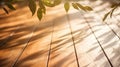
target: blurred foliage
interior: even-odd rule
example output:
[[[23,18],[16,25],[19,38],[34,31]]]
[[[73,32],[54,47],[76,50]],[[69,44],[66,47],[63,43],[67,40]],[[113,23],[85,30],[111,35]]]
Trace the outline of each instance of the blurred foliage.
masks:
[[[25,4],[27,4],[33,16],[37,11],[37,13],[38,19],[41,20],[44,14],[45,16],[46,13],[46,7],[53,7],[58,5],[62,3],[64,3],[64,7],[66,12],[68,12],[70,8],[70,6],[71,6],[76,9],[79,10],[90,11],[94,10],[90,7],[88,6],[84,6],[81,4],[77,2],[81,0],[0,0],[0,7],[8,14],[9,13],[8,8],[11,10],[15,10],[14,5],[13,7],[13,3],[16,3],[21,1],[24,2],[28,2]],[[38,7],[37,9],[37,2],[39,6]]]
[[[37,11],[37,13],[38,19],[41,20],[44,14],[45,16],[46,12],[46,7],[53,7],[58,5],[62,3],[64,3],[64,7],[66,12],[68,12],[71,6],[75,9],[80,10],[82,10],[86,12],[86,11],[90,11],[94,10],[90,7],[88,6],[84,6],[81,4],[77,2],[81,0],[0,0],[0,7],[8,14],[9,13],[8,9],[12,10],[16,10],[15,9],[13,5],[14,3],[21,2],[28,2],[25,4],[27,4],[33,16]],[[108,16],[112,17],[113,13],[115,10],[116,9],[118,8],[120,4],[119,3],[117,4],[118,3],[114,4],[111,6],[111,10],[104,15],[103,21],[105,21]],[[39,5],[37,9],[37,3],[36,5],[37,1]]]
[[[16,3],[22,1],[23,2],[27,2],[29,8],[33,16],[37,11],[37,15],[40,21],[45,13],[46,15],[46,7],[53,7],[57,5],[58,5],[63,2],[64,3],[64,7],[67,13],[69,11],[70,7],[70,6],[74,6],[72,7],[78,10],[81,10],[79,9],[86,11],[91,11],[92,9],[92,8],[88,6],[84,6],[79,3],[76,2],[81,0],[0,0],[0,7],[8,14],[9,13],[8,8],[11,10],[15,10],[15,7],[14,9],[13,3]],[[36,2],[38,2],[39,6],[37,10],[37,7]]]
[[[113,12],[120,6],[119,2],[118,4],[117,4],[118,3],[114,4],[111,6],[111,10],[107,12],[104,16],[103,20],[104,22],[109,15],[112,19]]]

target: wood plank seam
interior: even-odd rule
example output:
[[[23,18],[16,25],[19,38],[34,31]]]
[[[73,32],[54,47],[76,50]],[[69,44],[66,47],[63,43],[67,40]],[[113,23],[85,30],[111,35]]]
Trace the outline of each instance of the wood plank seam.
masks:
[[[107,22],[104,23],[111,29],[111,30],[118,38],[120,41],[120,37],[114,30],[114,28],[113,30]]]
[[[120,41],[120,38],[118,34],[114,31],[114,28],[113,30],[107,22],[104,22],[111,30],[119,39]],[[102,17],[100,15],[99,17],[102,19]],[[115,19],[115,16],[113,16],[114,18]],[[119,21],[118,19],[115,20]],[[97,12],[96,12],[97,14],[99,13]],[[104,9],[106,10],[105,7]]]
[[[74,49],[75,54],[77,63],[77,66],[80,67],[78,59],[77,51],[75,45],[75,41],[73,35],[72,28],[71,27],[69,15],[66,13],[66,17],[67,17],[70,30],[70,33],[72,38]]]
[[[99,44],[100,47],[108,61],[111,67],[113,67],[113,65],[110,60],[102,46],[95,34],[94,31],[93,31],[91,26],[88,22],[86,16],[85,18],[83,14],[79,13],[82,15],[83,15],[83,17],[91,30],[96,39]]]
[[[120,37],[114,30],[114,28],[113,30],[107,22],[104,22],[111,30],[117,37],[120,41]],[[99,17],[102,19],[102,17],[100,15]],[[96,13],[98,13],[97,11]],[[115,19],[115,18],[114,17],[114,19]]]
[[[19,59],[27,47],[29,42],[30,42],[31,39],[36,28],[37,28],[37,23],[33,28],[32,32],[27,42],[26,43],[26,44],[22,50],[17,58],[13,64],[12,67],[16,67],[15,66],[17,63]],[[39,24],[38,23],[38,25],[39,25]]]
[[[116,33],[114,29],[110,26],[108,22],[104,22],[107,27],[108,25],[108,29],[109,27],[110,29],[119,40],[120,40],[120,36]],[[98,16],[102,19],[101,15],[100,17],[98,13],[98,12],[96,12]],[[114,16],[113,15],[114,19],[116,19],[118,21]],[[112,65],[112,67],[113,67],[113,66]]]
[[[53,20],[52,25],[52,29],[51,36],[51,40],[49,46],[48,58],[46,67],[49,67],[49,64],[51,51],[52,50],[51,47],[53,40],[52,42],[53,36],[54,28],[54,24],[55,22]]]
[[[113,28],[108,24],[110,23],[106,21],[106,22],[103,23],[112,31],[110,32],[113,32],[116,37],[120,40],[120,36],[119,35],[114,29],[115,28]],[[98,16],[102,19],[102,15],[101,17],[98,12],[96,12]],[[114,17],[116,16],[113,16],[113,20],[114,19],[119,22],[119,20]],[[104,8],[105,12],[106,11],[108,10]]]
[[[110,27],[108,23],[105,22],[105,23],[111,30],[118,38],[120,41],[120,38],[118,34]]]

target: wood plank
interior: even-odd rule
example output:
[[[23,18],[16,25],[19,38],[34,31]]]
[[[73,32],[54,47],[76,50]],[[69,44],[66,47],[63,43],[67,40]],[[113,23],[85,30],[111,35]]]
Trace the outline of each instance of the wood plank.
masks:
[[[110,67],[110,66],[100,47],[98,43],[93,34],[93,33],[90,28],[86,22],[86,21],[80,13],[82,12],[76,11],[73,9],[72,9],[69,14],[69,17],[72,30],[74,38],[74,39],[76,46],[78,57],[80,66],[83,67]]]
[[[21,12],[21,10],[23,10],[28,8],[24,8],[17,11],[16,11],[17,13],[21,14],[21,16],[18,16],[18,14],[16,14],[16,17],[13,15],[13,17],[11,17],[12,15],[9,16],[8,18],[5,19],[4,20],[8,20],[7,22],[9,22],[9,20],[11,20],[9,24],[6,24],[6,25],[9,25],[5,28],[10,27],[11,30],[12,30],[12,27],[14,31],[14,28],[16,28],[18,24],[18,26],[21,25],[21,28],[20,28],[8,39],[7,42],[3,44],[3,46],[0,47],[0,65],[1,67],[12,67],[16,61],[17,59],[26,45],[26,46],[30,38],[32,36],[32,31],[33,31],[36,24],[35,23],[33,23],[33,19],[32,19],[28,21],[28,20],[26,20],[26,19],[29,19],[30,17],[28,17],[31,14],[28,12],[28,13],[24,14],[23,13],[18,13]],[[10,16],[11,18],[9,18]],[[14,20],[16,18],[16,20]],[[13,23],[11,23],[13,21]],[[7,30],[5,32],[7,32]],[[25,19],[25,18],[27,18]],[[4,26],[4,24],[3,25]],[[26,10],[25,10],[26,11]],[[12,24],[13,24],[13,25]],[[8,28],[9,29],[9,28]],[[9,31],[9,30],[8,31]]]
[[[119,28],[120,30],[119,23],[119,19],[117,18],[120,18],[120,16],[118,14],[119,9],[114,12],[116,13],[114,13],[112,18],[108,18],[106,21],[106,23],[107,25],[116,36],[118,40],[113,43],[118,43],[114,45],[113,48],[113,52],[114,54],[112,58],[111,57],[111,61],[115,61],[113,62],[112,62],[115,67],[119,67],[120,65],[120,63],[117,61],[120,61],[120,54],[119,56],[120,50],[119,52],[120,46],[120,33]],[[105,11],[111,10],[109,8],[107,9],[103,12],[101,13],[105,13]],[[116,16],[115,17],[115,15],[116,15]],[[115,45],[116,45],[116,46],[115,47]]]
[[[98,39],[100,43],[104,49],[107,55],[110,60],[111,64],[112,62],[113,67],[119,67],[120,63],[118,61],[119,56],[120,58],[119,52],[116,51],[120,49],[119,45],[120,47],[119,43],[120,45],[120,40],[116,34],[114,30],[113,32],[114,28],[113,30],[108,24],[104,23],[102,23],[102,17],[101,17],[103,14],[103,17],[106,11],[105,9],[105,11],[97,12],[97,9],[96,11],[95,9],[96,13],[93,14],[92,12],[93,15],[92,15],[94,19],[97,19],[95,21],[91,21],[93,20],[89,18],[91,16],[87,17],[88,19],[87,20],[90,24],[93,30],[96,32],[95,33],[95,34]],[[109,5],[105,3],[104,6],[105,6]],[[100,8],[98,9],[103,9],[104,11],[104,8]],[[95,7],[95,3],[93,6]],[[99,30],[97,31],[94,30]],[[98,8],[97,6],[96,8]],[[100,22],[97,22],[98,21]]]
[[[21,8],[23,9],[18,9],[15,11],[10,11],[10,13],[9,14],[5,14],[1,9],[0,11],[0,15],[1,13],[0,18],[0,46],[1,46],[5,43],[6,43],[9,38],[11,38],[12,35],[13,37],[13,35],[16,31],[17,30],[21,27],[20,26],[24,25],[25,22],[30,21],[25,18],[30,18],[31,17],[30,14],[31,16],[30,12],[28,12],[27,11],[29,10],[25,8]],[[27,12],[28,13],[25,14],[22,13],[26,12]],[[17,13],[18,12],[20,13]]]
[[[119,20],[120,22],[119,17],[120,19],[119,11],[120,9],[118,9],[120,8],[116,9],[114,13],[112,18],[108,18],[106,21],[107,25],[110,26],[110,27],[115,33],[118,37],[119,39],[120,37],[120,30],[119,32],[120,27]]]
[[[58,10],[60,11],[56,11],[55,14],[57,16],[56,19],[52,20],[54,21],[54,30],[52,42],[50,54],[50,57],[48,67],[77,67],[77,63],[75,54],[73,44],[73,40],[72,42],[69,26],[68,21],[66,15],[66,14],[63,8],[62,7],[54,10]]]
[[[43,67],[47,67],[48,59],[49,52],[51,41],[52,34],[53,30],[52,31],[53,27],[53,20],[57,18],[53,16],[54,14],[54,10],[51,9],[53,8],[49,8],[48,7],[49,11],[42,20],[43,21],[39,21],[38,24],[38,25],[36,29],[37,30],[35,30],[32,38],[28,44],[28,45],[23,53],[18,60],[14,67],[36,67],[40,66]]]
[[[108,20],[106,20],[106,25],[109,27],[116,37],[116,41],[115,39],[112,44],[115,44],[111,46],[113,47],[113,50],[112,54],[115,54],[111,57],[110,55],[112,63],[114,67],[119,67],[120,65],[120,63],[116,61],[119,61],[120,59],[119,60],[120,56],[119,54],[120,52],[119,51],[120,47],[119,43],[120,45],[120,36],[119,32],[120,34],[119,29],[120,29],[118,25],[116,24],[118,24],[118,20],[114,17],[115,18],[108,18]],[[102,15],[102,14],[101,13],[104,13],[105,14],[109,9],[110,11],[109,7],[108,9],[104,9],[106,10],[102,12],[97,14],[101,14],[101,15],[99,16],[103,16]]]

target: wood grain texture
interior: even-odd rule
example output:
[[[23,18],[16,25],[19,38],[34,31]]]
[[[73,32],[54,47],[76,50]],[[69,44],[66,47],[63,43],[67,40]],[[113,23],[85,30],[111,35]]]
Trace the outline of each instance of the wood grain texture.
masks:
[[[47,8],[48,12],[47,13],[41,21],[39,21],[37,17],[32,17],[27,7],[22,7],[22,8],[12,12],[8,15],[4,16],[4,13],[0,12],[1,15],[3,15],[2,18],[0,15],[0,67],[78,67],[79,64],[80,66],[81,67],[111,67],[110,63],[115,67],[119,67],[120,65],[119,60],[120,62],[120,54],[119,56],[120,50],[119,52],[120,46],[120,35],[119,28],[120,30],[119,23],[119,19],[120,17],[118,11],[114,14],[113,18],[112,18],[108,20],[104,23],[102,22],[102,18],[109,8],[105,9],[110,6],[111,1],[97,0],[99,1],[89,1],[85,0],[87,1],[81,1],[80,3],[85,5],[90,5],[93,7],[94,11],[92,12],[88,12],[78,11],[72,8],[69,12],[70,13],[65,13],[65,11],[62,4],[53,8]]]
[[[95,34],[100,43],[105,51],[106,55],[107,55],[109,60],[110,60],[112,66],[115,67],[119,67],[120,66],[119,62],[116,61],[120,60],[118,58],[120,57],[119,52],[118,50],[120,49],[119,44],[120,44],[120,40],[118,35],[116,34],[118,34],[115,28],[116,27],[118,27],[116,25],[115,18],[110,22],[111,18],[109,21],[102,22],[104,21],[101,20],[104,15],[104,14],[110,9],[100,8],[105,10],[103,11],[99,11],[98,13],[98,8],[100,7],[96,7],[96,8],[93,13],[89,14],[89,15],[93,16],[94,20],[95,21],[90,21],[92,20],[88,18],[87,21],[89,22],[92,27],[92,28],[95,32]],[[108,8],[106,7],[110,5],[109,4],[103,3],[103,4],[102,8],[104,5],[104,7]],[[114,51],[118,51],[117,53]],[[96,4],[92,5],[95,6],[95,5]],[[86,15],[87,17],[89,16],[87,15]],[[98,5],[97,3],[96,5]],[[115,22],[112,22],[113,21]],[[96,30],[98,31],[95,31]]]
[[[3,33],[6,33],[13,30],[13,31],[16,30],[13,34],[12,32],[12,36],[10,32],[9,34],[7,35],[11,37],[7,39],[7,41],[0,46],[0,66],[3,67],[12,67],[21,53],[24,48],[27,44],[32,35],[31,35],[33,31],[36,24],[34,23],[32,22],[34,22],[33,19],[32,19],[28,21],[29,20],[23,20],[26,18],[24,17],[31,18],[27,16],[29,16],[29,13],[26,13],[26,15],[20,15],[19,17],[19,14],[16,14],[16,20],[15,18],[14,20],[15,16],[14,17],[15,12],[13,12],[14,14],[12,15],[6,16],[4,19],[6,23],[5,25],[5,23],[0,25],[3,25],[0,27],[5,26],[2,28],[7,28],[5,29],[4,29]],[[20,10],[26,11],[26,8],[24,8]],[[21,11],[19,10],[15,11],[17,12]],[[20,28],[17,28],[18,27]]]
[[[56,18],[52,17],[53,13],[51,13],[52,12],[51,9],[49,9],[50,11],[51,12],[49,13],[40,21],[35,22],[38,23],[36,28],[33,33],[33,35],[31,39],[28,44],[28,45],[21,56],[20,57],[15,65],[15,67],[46,67],[47,65],[49,52],[51,41],[52,34],[53,30],[52,31],[53,27],[53,19],[54,19]]]
[[[74,9],[70,11],[69,15],[69,19],[72,29],[73,34],[76,47],[79,61],[80,66],[83,67],[108,67],[110,66],[100,47],[99,44],[96,39],[88,24],[86,22],[85,18],[84,18],[82,14],[81,16],[81,12],[75,11]]]
[[[74,50],[73,43],[70,32],[68,21],[65,13],[63,8],[58,10],[61,10],[57,12],[59,13],[54,12],[57,14],[54,14],[58,17],[54,20],[53,19],[54,23],[54,29],[52,41],[50,55],[49,63],[48,67],[77,67],[77,64]]]

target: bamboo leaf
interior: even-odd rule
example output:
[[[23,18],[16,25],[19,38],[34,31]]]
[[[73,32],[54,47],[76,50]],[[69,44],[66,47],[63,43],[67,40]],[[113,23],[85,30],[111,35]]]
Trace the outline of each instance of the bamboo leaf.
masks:
[[[70,5],[67,1],[64,5],[64,7],[66,11],[67,12],[68,12],[70,8]]]
[[[60,4],[62,0],[54,0],[54,3],[55,5],[59,5]]]
[[[105,20],[108,16],[110,13],[111,12],[109,12],[105,14],[103,20],[104,22]]]
[[[75,9],[79,10],[79,9],[76,3],[72,3],[73,8],[75,8]]]
[[[77,6],[82,10],[86,11],[85,7],[80,4],[81,3],[76,3]]]
[[[42,1],[40,0],[39,1],[39,6],[42,10],[43,13],[46,14],[46,9]]]
[[[111,10],[110,17],[112,17],[113,13],[117,7],[118,6],[115,7]]]
[[[39,6],[40,8],[44,8],[43,2],[40,0],[39,1]]]
[[[46,13],[46,9],[44,8],[43,7],[42,11],[45,15]]]
[[[40,7],[37,12],[37,16],[39,20],[41,20],[43,15],[42,13],[42,9]]]
[[[93,9],[91,7],[87,6],[85,6],[85,9],[89,11],[92,11]]]
[[[34,15],[36,11],[36,4],[34,0],[28,0],[29,4],[30,11],[32,12],[32,15]]]

